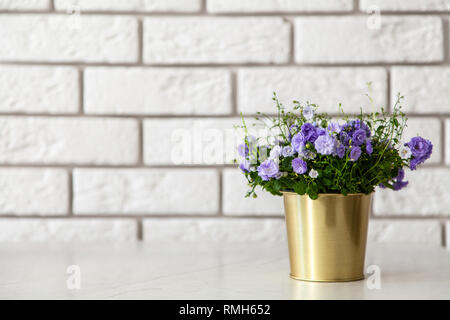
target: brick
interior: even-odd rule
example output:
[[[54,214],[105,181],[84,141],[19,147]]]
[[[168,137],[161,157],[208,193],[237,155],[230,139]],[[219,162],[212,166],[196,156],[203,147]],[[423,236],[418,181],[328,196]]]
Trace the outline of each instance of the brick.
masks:
[[[413,137],[418,135],[423,137],[429,140],[433,143],[433,152],[430,158],[426,162],[426,164],[433,164],[440,163],[442,157],[441,128],[441,121],[437,118],[412,118],[410,117],[407,122],[408,127],[404,130],[403,141],[407,142]]]
[[[50,7],[50,1],[52,0],[0,0],[0,10],[14,11],[31,10],[48,10]]]
[[[58,10],[67,10],[74,7],[79,7],[81,11],[117,11],[146,12],[198,12],[201,8],[201,0],[148,0],[144,1],[140,0],[55,0],[55,8]]]
[[[277,242],[285,241],[286,237],[286,227],[283,219],[269,218],[260,219],[242,218],[229,218],[189,219],[144,219],[143,224],[144,241],[156,243],[161,242],[168,242],[177,243],[184,242],[227,243]]]
[[[377,7],[382,11],[441,11],[450,11],[450,3],[446,0],[430,0],[426,1],[418,0],[360,0],[360,7],[362,10],[366,10],[372,6]]]
[[[367,17],[303,17],[295,19],[295,60],[299,63],[364,63],[387,62],[431,62],[443,60],[443,33],[442,22],[439,17],[427,16],[381,16],[380,24],[375,24]]]
[[[51,215],[66,214],[68,207],[68,197],[69,196],[67,171],[60,169],[1,168],[0,171],[0,215]],[[0,232],[0,238],[4,232]]]
[[[390,220],[384,219],[380,220],[376,219],[372,219],[369,223],[368,242],[383,243],[410,243],[428,245],[441,246],[442,236],[442,229],[439,221],[411,220]]]
[[[35,219],[0,219],[0,242],[48,242],[52,241],[65,242],[84,242],[105,241],[120,242],[137,240],[137,226],[135,221],[128,220],[98,219]]]
[[[91,15],[87,16],[74,14],[68,15],[23,15],[9,14],[11,15],[0,15],[0,61],[39,61],[62,62],[98,62],[119,63],[136,62],[138,58],[138,27],[136,18],[119,16],[99,16]]]
[[[290,48],[289,47],[290,28],[289,23],[278,17],[168,17],[150,17],[144,19],[144,50],[143,57],[145,63],[160,63],[164,64],[177,63],[281,63],[288,61]]]
[[[244,130],[239,128],[235,128],[236,125],[240,125],[243,121],[239,118],[230,118],[226,119],[210,118],[172,118],[170,119],[148,119],[143,121],[144,155],[144,162],[149,165],[180,165],[201,164],[205,165],[232,164],[233,160],[237,158],[237,145],[241,143],[244,136]],[[268,136],[268,131],[259,125],[252,126],[255,121],[250,118],[246,119],[249,134],[259,137],[263,137]]]
[[[5,65],[0,67],[0,112],[47,113],[74,113],[78,111],[79,105],[78,71],[74,68],[68,67],[51,67],[29,66],[9,66]]]
[[[272,100],[272,93],[276,91],[280,100],[287,107],[291,107],[293,100],[308,101],[318,104],[322,112],[339,114],[338,103],[342,103],[346,113],[359,113],[361,105],[368,111],[374,110],[365,94],[368,90],[366,83],[372,81],[371,95],[377,106],[386,106],[387,88],[387,78],[386,71],[382,68],[336,68],[246,68],[238,71],[238,109],[245,114],[254,114],[258,111],[272,114],[276,114],[276,108]]]
[[[446,216],[450,215],[450,198],[448,194],[450,178],[450,169],[442,168],[423,168],[419,167],[416,171],[407,171],[405,179],[410,184],[405,188],[399,191],[393,191],[389,189],[377,189],[374,200],[374,214],[380,216],[388,216],[392,215],[399,216]]]
[[[66,163],[83,164],[135,164],[138,157],[138,126],[136,121],[131,119],[93,118],[78,118],[14,117],[0,117],[0,128],[2,128],[2,137],[0,141],[0,163],[17,164],[33,164],[37,163],[50,164],[62,164]]]
[[[218,174],[212,170],[193,169],[187,170],[163,169],[75,169],[73,177],[74,192],[73,209],[75,214],[149,214],[153,213],[192,214],[213,214],[217,212],[219,195],[218,187]]]
[[[86,68],[85,73],[85,89],[84,93],[85,109],[86,113],[105,114],[214,114],[214,115],[231,113],[231,76],[229,72],[223,69],[215,69],[145,68]]]
[[[230,164],[237,155],[236,149],[238,142],[242,137],[239,132],[232,127],[241,123],[239,118],[225,119],[213,119],[209,118],[195,119],[174,118],[170,119],[150,119],[144,120],[144,162],[151,165],[158,164]]]
[[[398,92],[405,97],[402,103],[405,112],[421,114],[432,113],[450,113],[450,92],[448,85],[450,82],[450,67],[436,66],[429,67],[396,67],[392,68],[392,85],[391,90],[393,102]]]
[[[219,13],[222,12],[245,12],[249,13],[254,12],[286,12],[290,13],[295,12],[319,12],[328,11],[339,12],[352,10],[353,6],[353,0],[338,0],[340,1],[333,0],[305,1],[287,0],[283,1],[271,0],[248,0],[244,1],[240,0],[209,0],[207,3],[207,8],[209,12]]]
[[[257,188],[257,193],[258,197],[255,199],[250,197],[246,198],[245,196],[249,188],[244,177],[238,168],[231,169],[225,169],[223,173],[223,193],[222,197],[223,201],[223,210],[225,215],[277,215],[284,216],[284,211],[283,198],[271,195],[267,192]]]

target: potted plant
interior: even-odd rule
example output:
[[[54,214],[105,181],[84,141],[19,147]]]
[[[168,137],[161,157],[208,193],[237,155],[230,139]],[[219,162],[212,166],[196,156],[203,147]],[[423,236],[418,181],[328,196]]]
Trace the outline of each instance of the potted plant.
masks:
[[[401,140],[407,119],[401,108],[401,97],[399,93],[391,114],[382,109],[378,112],[350,117],[345,115],[340,104],[338,120],[319,112],[317,105],[308,102],[304,104],[294,100],[292,110],[287,111],[273,93],[277,109],[277,116],[271,117],[258,113],[257,121],[271,133],[260,137],[251,136],[243,117],[241,128],[245,131],[244,142],[237,147],[240,158],[239,167],[247,179],[250,189],[246,196],[257,197],[254,189],[258,186],[274,195],[284,197],[284,202],[290,260],[291,278],[312,281],[350,281],[364,278],[364,264],[368,223],[372,196],[377,186],[394,190],[399,190],[407,186],[408,182],[404,180],[404,167],[413,170],[430,157],[433,143],[417,135],[408,142]]]

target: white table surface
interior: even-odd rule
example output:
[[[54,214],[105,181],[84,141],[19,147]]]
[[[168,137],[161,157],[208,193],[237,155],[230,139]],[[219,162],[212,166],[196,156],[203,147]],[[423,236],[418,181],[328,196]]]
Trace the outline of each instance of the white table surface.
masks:
[[[368,289],[367,280],[343,283],[318,283],[298,281],[290,279],[286,244],[244,244],[226,245],[186,244],[158,245],[147,243],[124,244],[0,244],[0,299],[450,299],[450,251],[442,248],[419,247],[415,245],[368,245],[366,267],[373,264],[379,266],[381,273],[381,289]],[[66,272],[69,265],[79,265],[81,273],[81,288],[68,290],[66,282],[69,276]]]

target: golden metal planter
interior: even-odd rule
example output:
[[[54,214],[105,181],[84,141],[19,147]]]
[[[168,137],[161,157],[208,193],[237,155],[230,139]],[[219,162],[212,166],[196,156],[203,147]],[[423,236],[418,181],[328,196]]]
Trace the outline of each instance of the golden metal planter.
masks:
[[[350,281],[364,279],[364,264],[370,206],[372,195],[354,194],[345,196],[338,194],[320,194],[318,199],[312,200],[306,195],[301,196],[291,192],[283,192],[284,199],[291,273],[291,277],[298,280],[317,281]]]

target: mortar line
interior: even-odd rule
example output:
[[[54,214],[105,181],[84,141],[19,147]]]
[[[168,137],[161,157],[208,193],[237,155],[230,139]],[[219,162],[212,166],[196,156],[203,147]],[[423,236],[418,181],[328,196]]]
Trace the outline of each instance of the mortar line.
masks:
[[[142,18],[138,18],[138,54],[137,63],[139,64],[143,64],[143,57],[144,43],[143,36],[144,38],[143,26],[143,22]]]
[[[67,207],[68,212],[68,216],[73,216],[73,174],[73,169],[69,168],[67,171],[68,183],[68,209]]]
[[[291,17],[283,17],[283,20],[287,23],[289,24],[289,44],[290,50],[288,58],[288,63],[291,64],[295,64],[295,53],[296,49],[295,44],[295,21],[293,21]]]
[[[140,63],[136,61],[130,62],[88,62],[79,60],[67,61],[13,60],[0,60],[0,65],[11,65],[54,66],[87,67],[103,67],[118,68],[122,67],[159,68],[213,68],[217,69],[224,68],[264,68],[268,69],[279,68],[365,68],[385,67],[406,66],[418,67],[437,66],[450,66],[450,61],[428,61],[430,62],[416,61],[405,62],[403,61],[382,61],[360,62],[287,62],[275,63],[270,61],[266,62],[244,62],[240,63],[232,62],[223,62],[184,63]]]
[[[448,247],[446,247],[450,244],[447,244],[447,234],[448,230],[446,228],[446,223],[447,222],[443,221],[441,226],[442,228],[441,232],[442,238],[442,246],[448,249]]]
[[[128,213],[112,214],[109,213],[105,214],[98,213],[94,214],[75,214],[70,216],[66,215],[34,215],[30,214],[26,215],[21,215],[5,214],[0,216],[0,221],[3,219],[35,219],[33,218],[42,219],[87,219],[85,218],[94,219],[106,219],[113,220],[115,219],[135,221],[145,219],[211,219],[254,219],[282,219],[285,217],[282,213],[284,209],[280,206],[280,214],[262,215],[253,215],[249,214],[243,215],[239,214],[233,215],[218,215],[217,213],[199,214],[168,214],[162,213],[126,214]]]
[[[419,214],[397,215],[385,215],[375,214],[372,218],[375,220],[424,220],[441,221],[445,221],[450,218],[450,216],[440,215],[427,215]]]
[[[218,216],[224,216],[223,207],[223,170],[219,169],[217,169],[218,175]]]
[[[205,14],[205,15],[209,13],[207,9],[207,0],[201,0],[201,4],[200,13]]]
[[[352,13],[356,15],[357,14],[362,13],[362,12],[359,7],[359,1],[357,0],[353,0],[353,8]]]
[[[78,72],[79,80],[78,78],[79,92],[78,98],[79,100],[78,113],[79,115],[83,115],[84,113],[84,74],[84,68],[80,67]]]
[[[446,155],[446,148],[447,150],[446,141],[446,129],[447,131],[446,124],[446,120],[444,117],[440,117],[442,118],[439,118],[440,122],[440,129],[441,155],[440,153],[441,159],[440,163],[442,166],[446,166],[446,160],[447,162]]]
[[[137,229],[137,233],[136,238],[137,236],[137,241],[143,241],[143,222],[141,218],[137,218],[136,221]]]
[[[34,169],[32,168],[41,169],[63,168],[72,169],[142,169],[140,170],[149,169],[169,169],[174,170],[197,169],[202,169],[207,170],[218,169],[237,168],[237,164],[183,164],[179,165],[175,164],[141,164],[143,165],[135,164],[105,164],[83,163],[78,164],[70,163],[1,163],[0,168],[13,168]],[[421,168],[426,169],[450,169],[449,165],[444,166],[438,163],[432,163],[428,164],[421,164]]]
[[[444,16],[443,18],[442,16],[443,39],[443,47],[444,53],[443,51],[444,61],[449,62],[450,60],[450,52],[449,54],[450,48],[450,41],[449,37],[450,35],[450,31],[449,29],[450,27],[448,18]]]
[[[238,87],[238,78],[237,71],[232,69],[231,74],[231,80],[230,78],[231,84],[231,116],[235,117],[239,116],[238,107]]]
[[[144,166],[144,136],[143,121],[142,119],[138,119],[138,154],[137,163],[136,165],[140,166]]]
[[[93,118],[104,119],[112,118],[116,119],[133,120],[170,119],[185,119],[200,120],[204,119],[213,120],[235,120],[240,123],[240,116],[238,110],[233,113],[221,115],[195,114],[158,114],[152,115],[140,114],[111,114],[105,113],[105,114],[55,113],[38,113],[16,112],[0,112],[0,117],[8,117],[25,118],[29,117],[42,118],[57,118],[62,119],[66,118],[85,119]],[[450,113],[426,113],[422,114],[416,113],[406,113],[409,119],[420,118],[418,119],[427,118],[433,118],[444,119],[450,117]],[[244,113],[244,118],[245,118],[251,121],[252,118],[260,116],[255,113]],[[332,117],[338,117],[342,115],[337,113],[326,113]],[[350,117],[356,117],[360,115],[357,113],[345,113]],[[265,114],[270,117],[276,117],[276,114],[266,113]],[[238,102],[237,105],[237,110],[238,108]]]
[[[390,68],[386,68],[386,74],[387,90],[386,95],[387,93],[386,100],[387,102],[386,111],[390,113],[391,111],[392,113],[392,109],[391,102],[392,104],[391,93],[392,80],[391,75],[391,70]]]
[[[184,12],[180,11],[176,12],[168,11],[152,11],[120,10],[82,10],[82,15],[109,16],[120,16],[143,17],[195,17],[227,17],[231,18],[236,17],[278,17],[282,16],[293,17],[325,17],[329,16],[344,17],[346,16],[355,17],[367,16],[367,12],[353,9],[345,11],[335,11],[331,10],[325,11],[274,11],[266,12],[262,11],[258,12],[209,12],[206,10],[202,10],[195,12]],[[382,10],[381,14],[388,16],[444,16],[450,13],[450,10],[431,10],[427,11],[413,10],[398,11],[392,10]],[[0,15],[4,15],[8,14],[15,15],[63,15],[68,13],[64,10],[50,9],[46,10],[0,10]]]
[[[87,218],[96,219],[122,219],[135,221],[137,219],[190,219],[194,218],[217,219],[284,219],[284,210],[281,205],[279,213],[265,214],[256,215],[252,214],[226,214],[220,215],[215,212],[210,212],[203,214],[162,213],[164,212],[146,213],[106,213],[98,212],[94,214],[86,213],[74,213],[70,216],[66,214],[25,214],[27,215],[3,214],[0,216],[0,220],[5,219],[31,219],[35,218],[42,219],[83,219]],[[428,221],[435,221],[443,223],[450,221],[450,216],[434,215],[425,215],[399,215],[385,216],[375,215],[370,219],[374,220],[409,221],[415,220]]]

